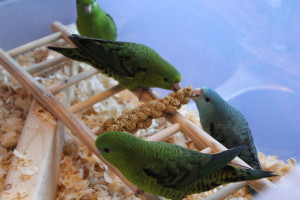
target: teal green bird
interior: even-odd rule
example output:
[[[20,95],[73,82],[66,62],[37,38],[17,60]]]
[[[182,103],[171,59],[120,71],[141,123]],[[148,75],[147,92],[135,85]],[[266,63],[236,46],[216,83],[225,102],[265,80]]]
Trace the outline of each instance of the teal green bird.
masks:
[[[76,0],[77,14],[77,18],[76,22],[78,31],[80,35],[90,37],[108,40],[116,40],[117,34],[117,29],[115,24],[113,18],[109,15],[97,4],[96,0]]]
[[[252,168],[260,170],[262,169],[259,161],[256,148],[253,139],[251,131],[247,122],[245,118],[240,111],[230,105],[216,92],[212,89],[207,87],[202,88],[193,90],[195,95],[193,99],[197,106],[199,113],[201,124],[204,130],[223,145],[228,148],[232,148],[241,145],[245,145],[246,148],[242,151],[239,157],[252,167]]]
[[[139,88],[145,88],[156,87],[176,91],[180,89],[181,75],[178,70],[160,56],[160,55],[150,48],[144,45],[128,42],[124,42],[110,41],[79,36],[74,34],[69,37],[73,43],[78,47],[76,48],[70,48],[48,47],[48,48],[58,52],[72,59],[90,64],[104,74],[114,78],[124,87],[130,90],[135,90]]]
[[[173,144],[162,142],[158,142],[146,141],[127,133],[119,132],[107,132],[98,136],[95,142],[96,146],[99,150],[104,159],[113,165],[131,182],[139,188],[137,192],[145,191],[156,195],[177,200],[182,199],[187,195],[207,191],[225,183],[242,181],[247,180],[254,180],[267,177],[275,176],[272,172],[256,170],[233,166],[235,164],[227,165],[234,157],[238,156],[243,149],[243,146],[234,148],[217,154],[206,154],[195,151]]]

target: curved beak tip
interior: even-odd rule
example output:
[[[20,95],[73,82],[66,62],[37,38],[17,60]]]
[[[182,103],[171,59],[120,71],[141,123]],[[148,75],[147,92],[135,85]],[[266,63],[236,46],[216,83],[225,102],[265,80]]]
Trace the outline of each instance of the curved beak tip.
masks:
[[[192,99],[195,100],[199,99],[199,97],[200,97],[202,93],[202,89],[198,88],[197,88],[193,90],[192,93]]]
[[[176,92],[181,89],[181,87],[180,83],[174,83],[172,87],[172,89],[175,93]]]
[[[92,9],[92,5],[84,5],[84,11],[89,15],[91,13]]]

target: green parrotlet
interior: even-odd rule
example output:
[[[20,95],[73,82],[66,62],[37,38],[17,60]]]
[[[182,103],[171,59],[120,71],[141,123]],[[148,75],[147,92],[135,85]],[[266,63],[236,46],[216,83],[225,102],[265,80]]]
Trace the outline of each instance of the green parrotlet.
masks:
[[[147,88],[154,87],[177,91],[180,87],[181,75],[175,67],[165,60],[156,52],[152,49],[144,45],[130,42],[121,42],[104,40],[85,37],[73,34],[69,37],[73,43],[78,47],[76,48],[70,48],[48,47],[50,49],[58,52],[72,59],[90,64],[104,74],[114,78],[124,87],[130,90],[135,90],[139,88]]]
[[[115,24],[113,18],[109,15],[97,4],[96,0],[76,0],[77,14],[77,18],[76,22],[78,31],[80,35],[90,37],[108,40],[116,40],[117,34],[117,29]]]
[[[173,144],[162,142],[145,141],[133,135],[122,132],[107,132],[98,136],[95,142],[96,146],[99,150],[104,159],[105,159],[117,168],[127,179],[138,187],[139,192],[144,191],[160,196],[177,200],[182,199],[187,195],[207,191],[225,183],[242,181],[247,180],[253,180],[267,177],[276,176],[272,172],[256,170],[246,168],[238,167],[233,164],[228,164],[232,159],[240,154],[244,147],[240,146],[226,151],[215,154],[206,154],[195,151]]]
[[[244,116],[238,110],[227,103],[217,92],[212,89],[207,87],[202,88],[193,90],[195,95],[193,98],[197,106],[199,112],[200,120],[202,126],[204,130],[223,145],[228,148],[232,148],[241,145],[245,145],[246,148],[242,151],[239,157],[243,160],[253,168],[258,170],[262,169],[259,161],[257,151],[253,139],[251,131],[247,122]]]

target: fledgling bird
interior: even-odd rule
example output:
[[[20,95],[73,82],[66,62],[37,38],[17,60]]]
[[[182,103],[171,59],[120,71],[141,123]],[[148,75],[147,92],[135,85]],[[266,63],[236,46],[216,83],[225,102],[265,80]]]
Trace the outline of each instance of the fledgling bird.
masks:
[[[160,196],[177,200],[182,199],[187,195],[207,191],[225,183],[242,181],[247,180],[253,180],[267,177],[276,176],[272,172],[248,169],[234,166],[234,164],[229,165],[227,164],[243,150],[243,146],[238,147],[222,152],[215,154],[206,154],[195,151],[173,144],[162,142],[145,141],[133,135],[122,132],[107,132],[98,136],[95,142],[96,146],[99,150],[104,159],[105,159],[117,168],[127,179],[138,187],[138,192],[145,191]]]
[[[100,7],[96,1],[97,0],[76,0],[77,16],[77,17],[76,23],[78,31],[80,35],[90,37],[108,40],[116,40],[117,34],[117,29],[115,24],[113,18],[109,15]]]
[[[246,147],[241,153],[239,157],[243,160],[253,168],[258,170],[262,169],[259,161],[257,151],[253,139],[251,131],[247,122],[244,116],[238,110],[227,103],[217,92],[212,89],[207,87],[202,87],[204,88],[194,90],[194,95],[193,99],[197,106],[199,112],[200,120],[202,126],[205,131],[222,144],[227,148],[231,148],[242,145],[245,145]]]
[[[58,52],[72,59],[90,64],[104,74],[114,78],[124,87],[130,90],[135,90],[137,89],[154,87],[177,91],[180,87],[181,75],[176,68],[165,60],[156,52],[152,49],[144,45],[130,42],[121,42],[104,40],[84,37],[73,34],[69,37],[73,43],[78,47],[76,48],[70,48],[48,47],[50,49]]]

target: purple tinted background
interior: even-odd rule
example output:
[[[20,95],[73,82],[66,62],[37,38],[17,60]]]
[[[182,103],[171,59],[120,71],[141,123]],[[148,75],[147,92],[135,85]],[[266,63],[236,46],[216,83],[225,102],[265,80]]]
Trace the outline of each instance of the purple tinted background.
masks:
[[[167,60],[179,69],[183,76],[182,86],[190,85],[194,87],[208,86],[214,88],[226,99],[246,116],[251,127],[258,149],[268,154],[279,155],[283,160],[292,157],[300,158],[300,131],[299,95],[300,87],[300,22],[300,1],[294,0],[245,0],[241,1],[227,0],[220,1],[214,0],[192,0],[188,1],[176,0],[121,0],[97,1],[115,20],[118,28],[119,40],[142,43],[153,48]],[[75,0],[51,1],[23,0],[0,0],[0,47],[7,50],[50,33],[50,23],[56,20],[68,24],[76,21]],[[166,94],[166,91],[158,90],[161,94]],[[194,106],[193,101],[189,105]]]

